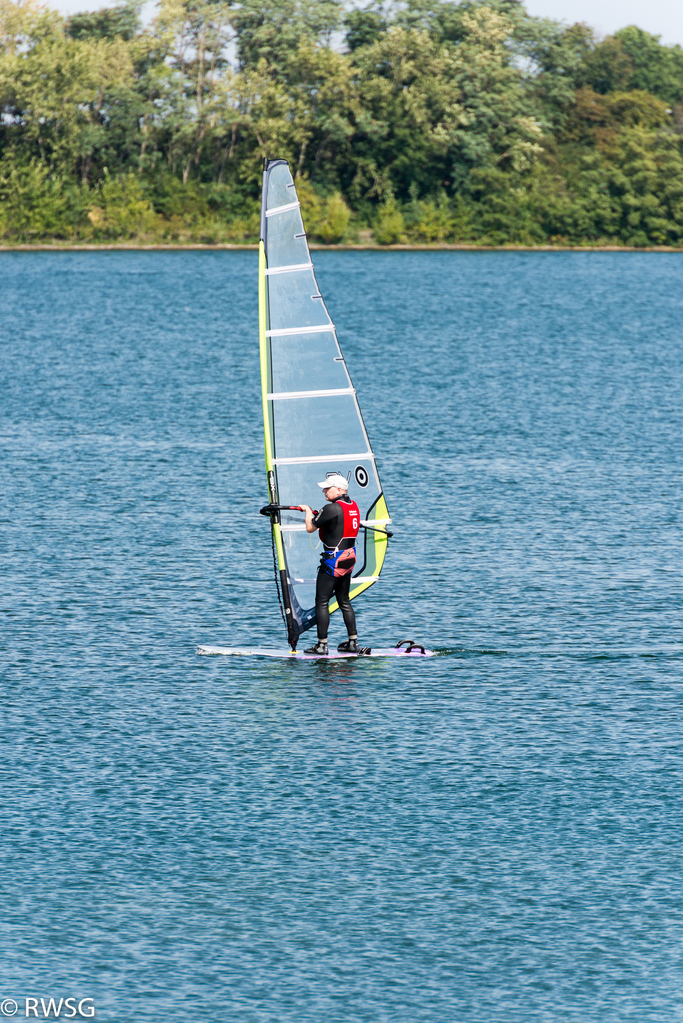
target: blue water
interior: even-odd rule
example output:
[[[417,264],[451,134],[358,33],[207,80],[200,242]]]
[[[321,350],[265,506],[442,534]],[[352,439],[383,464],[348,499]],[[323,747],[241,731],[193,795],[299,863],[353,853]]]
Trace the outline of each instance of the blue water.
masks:
[[[683,1019],[683,830],[682,677],[683,263],[677,254],[319,252],[314,263],[360,399],[396,527],[384,572],[358,612],[361,641],[376,646],[412,637],[444,652],[430,661],[288,662],[196,657],[196,643],[286,645],[275,593],[266,519],[257,348],[256,255],[250,252],[0,254],[2,607],[1,1000],[52,996],[94,999],[100,1021],[280,1023],[666,1023]],[[344,638],[335,615],[331,639]]]

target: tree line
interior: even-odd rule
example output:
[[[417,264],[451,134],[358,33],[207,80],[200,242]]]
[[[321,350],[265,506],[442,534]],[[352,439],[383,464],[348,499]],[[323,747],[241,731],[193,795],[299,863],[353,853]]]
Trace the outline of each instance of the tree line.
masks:
[[[405,0],[357,7],[331,0],[160,0],[154,21],[143,26],[139,0],[65,18],[34,0],[0,0],[0,238],[7,242],[137,240],[151,242],[249,242],[257,239],[262,159],[286,157],[296,176],[310,237],[325,242],[528,244],[683,245],[683,51],[631,25],[602,40],[585,24],[569,25],[528,15],[520,0]]]

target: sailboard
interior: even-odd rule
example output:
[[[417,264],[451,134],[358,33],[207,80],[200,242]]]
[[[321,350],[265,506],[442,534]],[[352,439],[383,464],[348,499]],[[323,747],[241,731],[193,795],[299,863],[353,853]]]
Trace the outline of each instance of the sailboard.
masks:
[[[248,656],[308,660],[361,659],[368,657],[375,658],[398,657],[404,660],[408,658],[430,657],[435,655],[433,651],[418,646],[408,649],[395,647],[389,648],[372,648],[357,654],[331,650],[328,654],[308,654],[303,651],[291,649],[287,650],[268,648],[236,648],[216,646],[199,646],[196,654],[203,655]]]
[[[259,314],[260,356],[266,468],[276,578],[291,651],[295,651],[300,636],[316,624],[315,589],[320,550],[316,550],[297,506],[302,502],[311,504],[321,495],[317,483],[326,472],[337,471],[349,480],[349,494],[360,507],[362,528],[357,545],[357,560],[350,588],[350,600],[355,600],[378,580],[385,558],[391,521],[356,394],[337,337],[336,331],[317,284],[296,189],[287,161],[275,159],[264,166],[259,256]],[[338,609],[338,603],[330,601],[330,613]]]

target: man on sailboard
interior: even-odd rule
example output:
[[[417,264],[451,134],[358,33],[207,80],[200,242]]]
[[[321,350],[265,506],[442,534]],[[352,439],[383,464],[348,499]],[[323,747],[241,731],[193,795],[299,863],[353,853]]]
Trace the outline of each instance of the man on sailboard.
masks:
[[[348,641],[339,644],[338,651],[356,653],[358,649],[355,614],[349,598],[351,578],[356,561],[355,542],[360,526],[360,514],[358,506],[348,495],[348,481],[338,473],[328,473],[326,479],[318,484],[328,503],[316,515],[308,505],[302,504],[301,509],[305,512],[307,532],[312,533],[319,530],[323,545],[323,551],[317,577],[315,605],[318,641],[316,645],[305,650],[306,653],[324,655],[328,653],[329,601],[334,593],[342,613],[348,634]]]

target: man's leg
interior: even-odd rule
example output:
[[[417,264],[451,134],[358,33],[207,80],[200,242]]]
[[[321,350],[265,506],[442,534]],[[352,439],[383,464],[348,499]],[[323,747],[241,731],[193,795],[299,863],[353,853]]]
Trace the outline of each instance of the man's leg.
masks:
[[[349,640],[357,640],[357,628],[354,610],[350,601],[349,596],[351,580],[351,572],[347,575],[334,579],[334,590],[340,610],[341,610],[346,628],[349,636]]]
[[[329,575],[321,568],[318,572],[316,584],[316,618],[318,642],[316,646],[305,649],[306,653],[320,653],[327,652],[327,639],[329,624],[329,601],[334,591],[335,579]]]
[[[318,573],[316,584],[316,599],[315,603],[316,609],[317,634],[319,640],[327,641],[330,617],[329,610],[329,601],[335,591],[335,578],[329,575],[321,568]]]

